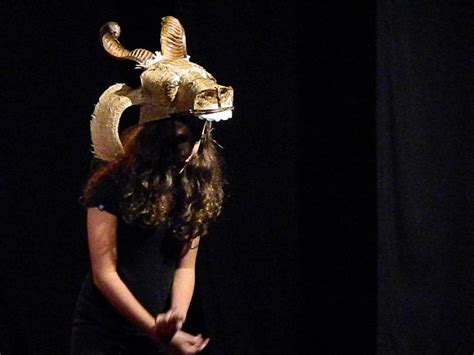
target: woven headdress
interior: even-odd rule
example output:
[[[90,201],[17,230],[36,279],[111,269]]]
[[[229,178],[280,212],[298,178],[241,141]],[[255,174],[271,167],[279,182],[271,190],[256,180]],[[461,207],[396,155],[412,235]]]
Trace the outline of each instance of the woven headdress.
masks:
[[[169,16],[162,18],[161,39],[161,51],[153,53],[144,49],[127,50],[119,43],[120,27],[116,22],[107,22],[100,30],[100,37],[105,50],[116,59],[128,59],[137,62],[137,67],[145,70],[140,76],[141,86],[135,90],[124,84],[116,84],[109,87],[100,97],[95,107],[91,122],[91,133],[93,153],[96,158],[107,161],[112,161],[119,157],[124,151],[119,135],[119,124],[122,113],[129,107],[135,105],[140,105],[140,113],[139,124],[169,117],[175,114],[191,114],[209,122],[229,119],[232,115],[233,105],[233,89],[228,86],[219,85],[211,74],[202,67],[190,61],[186,49],[186,42],[184,29],[176,18]]]

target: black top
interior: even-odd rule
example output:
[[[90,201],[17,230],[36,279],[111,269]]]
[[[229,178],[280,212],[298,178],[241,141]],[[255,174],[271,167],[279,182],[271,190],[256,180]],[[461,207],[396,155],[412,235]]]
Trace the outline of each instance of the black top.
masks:
[[[87,207],[95,207],[118,216],[117,237],[117,272],[130,291],[152,316],[168,311],[170,306],[171,289],[174,275],[179,260],[180,244],[165,225],[152,229],[146,229],[137,225],[125,223],[121,216],[119,204],[119,200],[122,195],[123,181],[118,174],[111,174],[100,181],[94,190],[93,196],[87,203]],[[145,334],[118,312],[95,286],[92,280],[91,270],[90,269],[83,282],[81,290],[77,300],[73,324],[76,326],[86,323],[98,324],[116,334]]]

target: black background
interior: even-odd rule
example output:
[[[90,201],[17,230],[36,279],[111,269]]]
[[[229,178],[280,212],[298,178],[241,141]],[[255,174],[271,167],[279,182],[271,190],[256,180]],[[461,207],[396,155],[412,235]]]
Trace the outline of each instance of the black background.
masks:
[[[203,66],[223,85],[231,85],[235,91],[235,117],[215,127],[216,139],[223,145],[229,182],[226,209],[199,252],[196,293],[190,311],[189,331],[201,332],[212,337],[206,352],[213,354],[260,354],[337,353],[343,349],[375,351],[375,323],[376,259],[374,78],[375,74],[375,4],[363,9],[356,4],[294,3],[279,1],[240,2],[228,1],[165,1],[133,4],[117,1],[63,3],[58,1],[2,3],[2,47],[5,52],[3,60],[1,180],[6,219],[1,242],[2,354],[66,354],[68,347],[73,309],[81,282],[89,266],[85,229],[85,213],[76,202],[89,170],[90,154],[89,119],[100,94],[109,86],[120,81],[137,87],[140,71],[133,69],[135,63],[115,61],[106,55],[98,40],[98,28],[111,19],[122,25],[121,42],[130,49],[140,47],[159,51],[160,18],[168,14],[179,18],[185,28],[190,59]],[[131,124],[136,112],[131,109],[126,116]]]
[[[429,354],[470,354],[474,348],[474,294],[473,273],[474,265],[473,220],[473,156],[474,140],[473,109],[474,7],[471,1],[444,2],[440,1],[380,1],[377,13],[377,179],[378,221],[378,353],[383,354]]]
[[[303,241],[307,280],[303,289],[304,311],[310,323],[318,327],[307,326],[304,330],[316,353],[322,354],[359,353],[370,354],[376,351],[376,165],[375,132],[375,3],[325,2],[306,14],[303,48],[301,53],[300,78],[305,88],[300,96],[302,101],[298,139],[300,151],[298,162],[300,180],[299,189],[303,210],[302,215],[304,228]],[[309,54],[309,48],[313,49],[314,53]]]

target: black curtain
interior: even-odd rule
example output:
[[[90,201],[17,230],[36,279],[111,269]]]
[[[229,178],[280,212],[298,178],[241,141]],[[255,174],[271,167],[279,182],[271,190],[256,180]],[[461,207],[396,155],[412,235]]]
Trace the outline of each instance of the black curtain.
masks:
[[[377,7],[377,135],[378,227],[378,354],[469,354],[474,350],[474,289],[473,285],[474,253],[473,183],[474,179],[473,69],[474,47],[474,5],[469,1],[391,1],[379,0]]]
[[[231,85],[235,91],[235,110],[233,119],[215,126],[216,139],[222,145],[229,183],[223,216],[211,229],[209,238],[203,242],[198,261],[196,293],[191,307],[188,330],[212,337],[206,351],[210,354],[274,354],[295,353],[301,321],[297,315],[300,279],[296,209],[296,122],[298,117],[296,58],[297,35],[296,6],[283,1],[261,2],[219,1],[162,1],[144,2],[115,1],[47,2],[5,1],[1,3],[2,79],[2,113],[0,190],[6,219],[1,230],[0,249],[0,350],[1,354],[67,354],[74,306],[82,280],[89,267],[84,211],[77,201],[89,172],[91,159],[89,128],[90,115],[101,93],[113,83],[123,82],[135,88],[139,84],[140,71],[134,69],[134,63],[115,61],[105,53],[99,42],[98,31],[102,24],[113,19],[123,27],[120,40],[126,47],[159,50],[160,21],[163,16],[172,15],[180,19],[186,30],[188,49],[191,60],[205,67],[224,85]],[[137,110],[131,109],[125,113],[124,125],[131,124],[136,117]]]
[[[375,3],[346,2],[322,1],[298,8],[298,23],[302,23],[299,71],[299,76],[305,85],[299,96],[299,106],[302,111],[298,132],[298,170],[300,178],[299,188],[301,225],[301,241],[305,265],[306,281],[303,285],[301,310],[307,321],[301,332],[305,334],[301,343],[307,354],[348,354],[355,353],[372,354],[376,350],[376,202],[375,123]]]

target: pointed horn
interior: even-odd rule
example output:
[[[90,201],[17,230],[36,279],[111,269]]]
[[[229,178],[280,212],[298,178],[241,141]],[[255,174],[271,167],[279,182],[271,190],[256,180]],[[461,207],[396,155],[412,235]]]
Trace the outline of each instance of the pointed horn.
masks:
[[[171,16],[167,16],[162,19],[161,39],[160,37],[161,47],[161,52],[163,57],[169,59],[187,58],[186,42],[185,33],[184,29],[179,21],[175,18]]]
[[[119,125],[122,114],[128,107],[142,104],[144,100],[142,95],[140,89],[134,90],[124,84],[115,84],[107,89],[101,96],[95,107],[90,125],[93,151],[94,156],[102,160],[111,161],[119,157],[124,151],[119,135]]]
[[[126,59],[134,61],[142,65],[147,61],[145,60],[151,59],[155,56],[153,53],[147,50],[139,48],[131,51],[122,46],[122,44],[118,41],[121,31],[120,26],[115,22],[106,22],[100,29],[100,39],[103,46],[106,51],[112,56],[117,59],[122,60]]]

